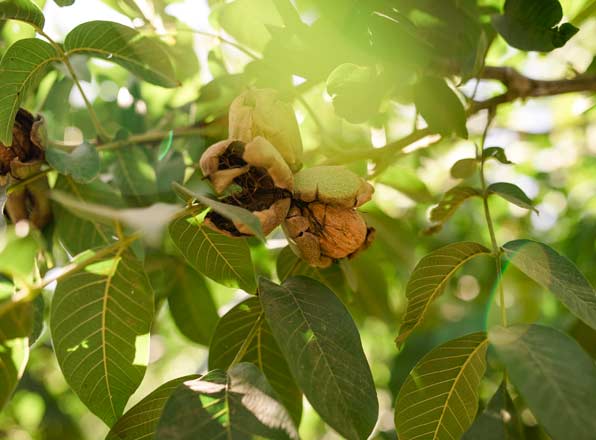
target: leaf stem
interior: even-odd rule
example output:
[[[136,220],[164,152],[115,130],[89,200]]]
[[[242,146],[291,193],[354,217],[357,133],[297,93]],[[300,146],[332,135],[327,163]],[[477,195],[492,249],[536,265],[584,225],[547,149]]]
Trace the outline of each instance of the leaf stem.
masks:
[[[256,320],[239,350],[231,363],[228,368],[232,368],[235,365],[240,362],[245,355],[262,321],[263,317],[263,313],[261,313]]]
[[[491,123],[495,115],[495,108],[488,109],[487,122],[482,137],[480,148],[477,151],[477,157],[480,161],[480,167],[479,174],[482,191],[482,196],[484,212],[490,237],[492,249],[495,258],[496,274],[496,281],[499,291],[500,312],[501,318],[501,324],[506,327],[508,322],[506,313],[504,291],[502,281],[501,251],[497,241],[493,223],[489,208],[487,188],[484,170],[485,161],[483,156],[483,152],[485,145],[487,133]]]
[[[37,33],[38,33],[50,42],[60,56],[61,60],[67,69],[74,83],[82,97],[98,136],[102,141],[111,138],[105,130],[101,124],[97,115],[90,101],[86,95],[70,61],[68,56],[59,44],[58,44],[40,28],[36,28]]]
[[[208,131],[208,127],[194,127],[183,127],[172,130],[156,131],[136,135],[132,135],[125,139],[118,140],[102,144],[97,147],[98,151],[115,149],[132,144],[162,141],[172,135],[174,138],[185,137],[190,137],[204,134]]]

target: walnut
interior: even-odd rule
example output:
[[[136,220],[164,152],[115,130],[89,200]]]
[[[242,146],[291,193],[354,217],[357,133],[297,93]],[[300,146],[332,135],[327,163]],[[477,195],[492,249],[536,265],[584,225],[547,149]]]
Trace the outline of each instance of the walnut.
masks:
[[[250,211],[260,220],[265,236],[282,223],[288,212],[291,202],[291,192],[293,188],[293,178],[291,170],[278,151],[265,138],[258,136],[248,143],[236,140],[227,140],[219,142],[209,147],[201,157],[200,166],[203,173],[212,183],[216,192],[221,194],[228,190],[233,190],[233,184],[239,189],[219,201],[235,206],[240,206]],[[233,237],[252,235],[245,225],[232,221],[213,211],[205,217],[205,225],[213,229]]]
[[[283,225],[284,230],[295,253],[311,265],[318,267],[327,267],[336,259],[351,258],[371,243],[374,237],[374,228],[368,228],[360,213],[354,209],[369,200],[373,191],[372,186],[346,168],[322,166],[303,170],[295,175],[295,188],[292,206]]]
[[[301,137],[295,115],[291,105],[281,100],[277,91],[270,89],[256,89],[246,91],[235,99],[232,103],[229,110],[229,138],[249,142],[258,136],[262,136],[270,142],[279,152],[289,166],[291,170],[295,172],[301,168],[303,149]]]
[[[12,185],[29,178],[41,172],[41,168],[45,163],[44,145],[45,141],[44,122],[42,116],[35,116],[23,109],[18,109],[12,132],[13,136],[12,145],[6,146],[0,143],[0,184],[7,185]],[[48,195],[49,188],[47,178],[43,176],[24,185],[9,194],[6,201],[6,212],[13,223],[23,220],[27,220],[37,228],[42,228],[51,220],[51,207]]]

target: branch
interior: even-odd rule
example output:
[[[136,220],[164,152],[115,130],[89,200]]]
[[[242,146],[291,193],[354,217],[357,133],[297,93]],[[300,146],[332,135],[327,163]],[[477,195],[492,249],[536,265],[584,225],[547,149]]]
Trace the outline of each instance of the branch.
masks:
[[[497,80],[504,84],[507,88],[505,93],[481,102],[474,102],[471,107],[469,114],[472,114],[480,110],[494,107],[498,105],[513,101],[520,98],[553,96],[561,94],[577,92],[596,92],[596,77],[592,76],[579,76],[570,79],[550,80],[540,80],[527,77],[511,67],[502,67],[486,66],[479,76],[479,79],[488,79]]]
[[[501,81],[507,88],[506,92],[483,101],[473,101],[467,111],[467,115],[470,116],[482,110],[494,111],[497,106],[520,99],[531,97],[542,97],[577,92],[596,92],[596,76],[581,76],[570,79],[550,80],[540,80],[527,77],[511,67],[502,67],[486,66],[479,75],[478,79],[489,79]],[[365,159],[375,160],[399,153],[409,145],[433,133],[430,129],[416,130],[404,137],[377,149],[354,152],[327,161],[327,163],[343,163]]]

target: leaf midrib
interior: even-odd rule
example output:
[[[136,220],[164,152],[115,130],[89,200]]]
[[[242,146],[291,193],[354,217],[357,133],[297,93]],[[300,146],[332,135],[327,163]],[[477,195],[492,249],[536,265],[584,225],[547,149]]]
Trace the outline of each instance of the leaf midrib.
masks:
[[[348,411],[344,400],[345,398],[341,388],[338,383],[333,370],[325,354],[320,345],[317,336],[313,340],[317,346],[327,368],[330,373],[333,379],[332,381],[342,397],[343,398],[338,400],[338,401],[342,407],[344,413]],[[293,300],[297,307],[302,317],[304,322],[307,323],[309,329],[312,331],[312,327],[303,310],[301,304],[298,300],[293,294],[292,291],[285,286],[280,284],[279,288],[280,287],[288,292],[290,296]],[[354,426],[350,423],[350,427],[353,433],[358,437],[358,433]]]
[[[422,311],[419,315],[419,319],[409,320],[404,321],[403,325],[409,323],[414,322],[413,326],[405,332],[398,335],[398,341],[403,341],[417,326],[422,322],[422,318],[426,313],[428,308],[433,301],[439,291],[440,292],[442,290],[446,283],[457,270],[468,261],[477,256],[481,254],[488,254],[488,252],[484,250],[480,250],[468,256],[462,260],[447,273],[443,279],[432,292],[427,301],[424,302],[424,306]],[[407,316],[407,310],[406,312],[406,318]]]
[[[118,266],[120,256],[122,252],[122,248],[117,252],[107,277],[103,295],[102,304],[101,334],[102,338],[102,357],[106,387],[112,412],[115,418],[118,419],[118,416],[114,406],[109,380],[108,373],[107,343],[106,336],[107,325],[106,324],[107,310],[109,295],[109,291]]]
[[[246,282],[249,284],[245,278],[238,272],[235,269],[234,265],[232,265],[226,257],[221,253],[219,249],[204,230],[204,226],[196,223],[195,224],[198,228],[205,238],[216,252],[222,259],[230,269],[238,278],[238,279]]]
[[[450,400],[454,391],[466,368],[471,361],[471,360],[475,358],[477,352],[486,345],[488,344],[488,340],[486,337],[478,346],[474,348],[466,360],[463,364],[459,372],[456,376],[453,381],[453,385],[449,391],[448,395],[445,401],[445,404],[441,412],[441,415],[437,421],[437,425],[433,434],[433,440],[438,440],[439,429],[440,429],[442,425],[442,421],[445,415]]]

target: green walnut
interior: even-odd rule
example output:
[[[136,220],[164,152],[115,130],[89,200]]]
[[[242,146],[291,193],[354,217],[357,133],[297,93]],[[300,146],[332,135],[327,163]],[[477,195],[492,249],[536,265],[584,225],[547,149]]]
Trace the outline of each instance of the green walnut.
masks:
[[[232,194],[222,198],[221,202],[244,208],[250,211],[260,220],[264,234],[267,234],[280,225],[286,216],[290,207],[293,187],[293,176],[289,167],[275,147],[263,137],[258,136],[247,143],[237,140],[223,140],[209,147],[201,156],[200,167],[204,176],[209,179],[218,195],[233,189]],[[245,225],[230,220],[219,214],[212,211],[205,218],[205,225],[228,236],[236,237],[252,235]]]
[[[319,166],[302,170],[294,175],[294,197],[305,202],[319,201],[326,204],[348,208],[358,207],[370,199],[374,191],[373,187],[366,181],[350,170],[342,166]]]
[[[322,166],[303,170],[294,176],[294,196],[290,210],[283,224],[284,231],[294,252],[312,266],[319,267],[328,267],[333,261],[345,258],[351,258],[370,244],[374,237],[374,229],[367,226],[362,216],[355,208],[370,200],[374,190],[372,186],[354,173],[344,167],[330,166]]]
[[[258,135],[267,139],[280,153],[292,171],[296,172],[301,168],[302,164],[303,149],[301,137],[295,115],[291,105],[281,100],[278,93],[271,89],[252,89],[243,93],[232,102],[229,111],[229,138],[249,142]]]

